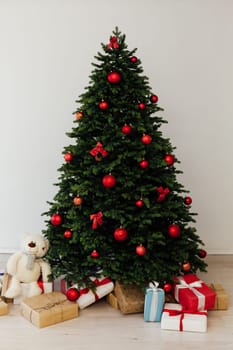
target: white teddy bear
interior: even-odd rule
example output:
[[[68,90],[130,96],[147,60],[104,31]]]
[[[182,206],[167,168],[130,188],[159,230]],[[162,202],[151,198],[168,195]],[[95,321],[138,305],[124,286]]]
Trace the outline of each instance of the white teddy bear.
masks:
[[[12,276],[9,288],[6,291],[4,296],[7,298],[14,298],[21,294],[21,282],[28,284],[28,291],[27,295],[28,297],[41,294],[42,291],[37,282],[41,276],[43,282],[48,282],[48,276],[50,275],[51,271],[49,263],[42,259],[48,251],[49,246],[49,242],[43,235],[38,234],[36,235],[26,235],[22,238],[21,245],[21,251],[17,252],[10,256],[8,260],[6,266],[6,272]]]

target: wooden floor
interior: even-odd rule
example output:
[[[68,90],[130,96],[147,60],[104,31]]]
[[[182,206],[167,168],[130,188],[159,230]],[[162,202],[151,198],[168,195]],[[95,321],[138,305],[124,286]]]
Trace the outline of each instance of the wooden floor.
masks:
[[[112,350],[126,349],[139,350],[182,350],[200,349],[213,350],[233,350],[233,256],[210,256],[206,258],[209,265],[208,274],[198,274],[206,282],[212,282],[221,283],[229,294],[229,309],[226,311],[208,311],[208,329],[207,333],[192,333],[161,330],[159,323],[148,323],[143,321],[143,314],[123,315],[118,311],[114,309],[102,300],[87,308],[81,311],[77,319],[66,321],[62,323],[42,329],[38,329],[20,315],[19,310],[19,306],[15,305],[10,307],[9,315],[5,316],[0,316],[0,332],[1,336],[0,345],[1,350],[23,350],[27,349],[40,350],[65,350],[84,350],[88,349],[99,350],[111,349]]]

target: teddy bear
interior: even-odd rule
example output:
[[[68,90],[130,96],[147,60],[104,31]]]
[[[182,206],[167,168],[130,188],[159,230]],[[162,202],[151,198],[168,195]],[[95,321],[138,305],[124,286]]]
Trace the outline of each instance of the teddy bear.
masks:
[[[40,277],[43,282],[48,282],[48,277],[51,273],[51,269],[49,264],[44,258],[49,248],[49,241],[43,235],[39,234],[28,234],[23,236],[21,240],[21,250],[17,252],[10,256],[6,264],[6,272],[11,276],[11,280],[9,286],[4,295],[7,298],[14,298],[20,295],[21,291],[21,282],[26,283],[28,287],[27,290],[27,297],[38,295],[42,293],[42,290],[39,286],[37,282]]]

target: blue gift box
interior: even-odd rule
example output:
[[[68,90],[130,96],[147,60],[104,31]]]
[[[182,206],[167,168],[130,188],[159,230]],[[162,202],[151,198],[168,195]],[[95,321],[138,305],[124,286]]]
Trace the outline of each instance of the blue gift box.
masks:
[[[146,289],[145,299],[144,308],[144,320],[147,321],[156,322],[160,322],[164,305],[165,299],[165,294],[163,289],[157,288],[157,284],[153,285],[151,282],[150,287]]]

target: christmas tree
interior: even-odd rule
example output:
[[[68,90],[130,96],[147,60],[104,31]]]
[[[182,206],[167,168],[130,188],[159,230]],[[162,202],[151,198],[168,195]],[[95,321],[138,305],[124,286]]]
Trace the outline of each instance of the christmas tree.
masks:
[[[158,113],[162,110],[158,105],[158,96],[154,94],[143,71],[140,59],[135,56],[136,49],[129,51],[125,42],[125,36],[116,27],[108,43],[102,44],[102,53],[98,52],[95,58],[94,69],[91,73],[89,85],[78,99],[73,128],[67,135],[72,139],[71,145],[63,147],[64,161],[59,170],[58,191],[45,214],[47,218],[44,234],[50,241],[50,247],[47,257],[51,264],[54,277],[65,274],[68,280],[82,284],[91,285],[90,276],[102,274],[114,280],[143,286],[150,281],[158,281],[161,286],[169,285],[175,275],[188,272],[205,271],[207,266],[203,259],[207,253],[201,247],[203,243],[193,227],[195,213],[189,212],[192,200],[184,186],[177,181],[177,174],[182,172],[175,167],[179,162],[174,153],[175,149],[168,138],[163,137],[161,125],[166,122]]]

